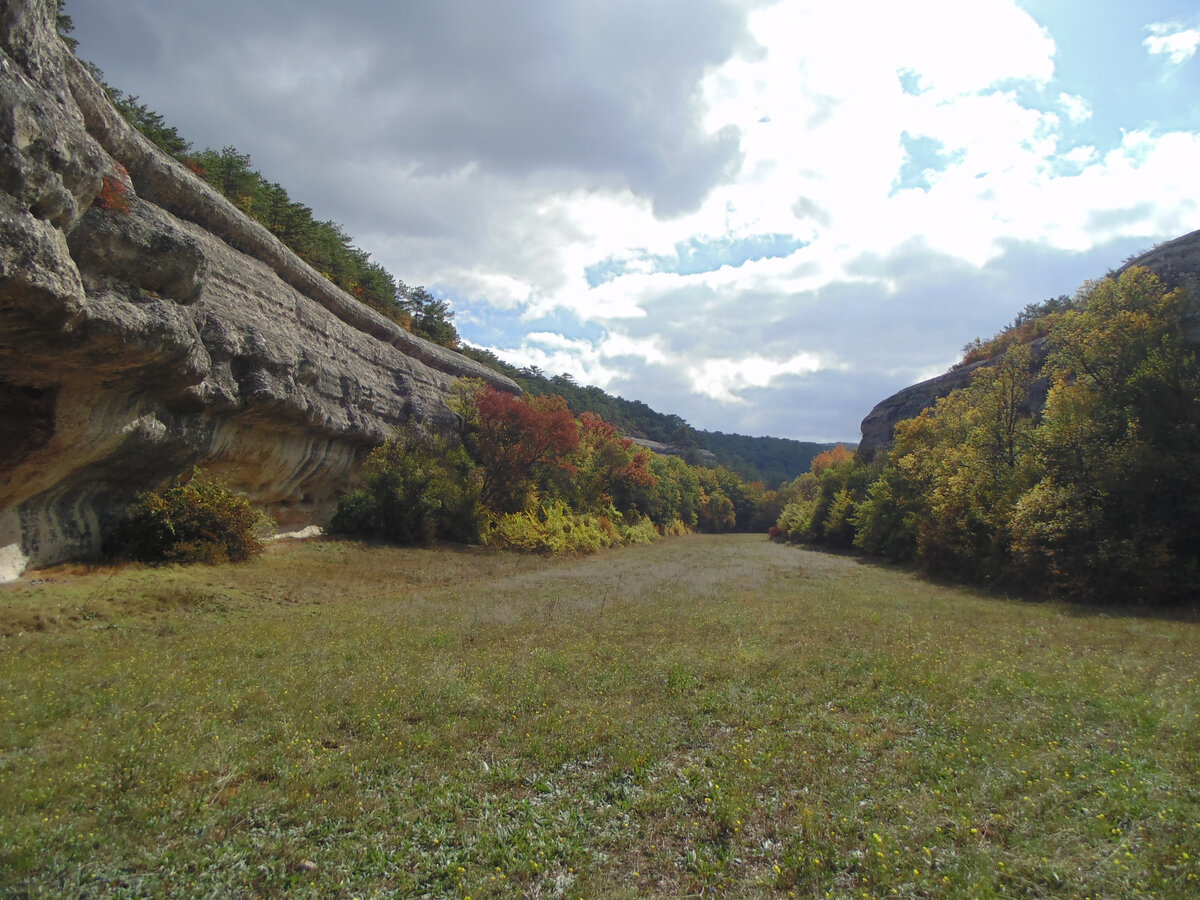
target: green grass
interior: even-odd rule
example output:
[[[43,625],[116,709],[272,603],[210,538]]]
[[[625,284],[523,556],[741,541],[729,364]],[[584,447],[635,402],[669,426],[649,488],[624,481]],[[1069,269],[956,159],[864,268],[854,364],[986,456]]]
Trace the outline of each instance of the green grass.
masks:
[[[926,582],[900,571],[769,543],[758,536],[693,536],[571,560],[549,560],[476,550],[399,550],[333,542],[278,545],[254,563],[220,568],[57,570],[0,590],[0,889],[4,896],[618,897],[665,896],[1188,896],[1200,889],[1200,635],[1197,622],[1099,613],[993,598]]]

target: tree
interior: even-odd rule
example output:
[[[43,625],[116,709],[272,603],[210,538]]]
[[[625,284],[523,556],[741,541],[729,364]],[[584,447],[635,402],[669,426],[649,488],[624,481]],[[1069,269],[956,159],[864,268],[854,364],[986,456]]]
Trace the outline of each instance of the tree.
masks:
[[[413,331],[434,342],[452,348],[457,348],[459,338],[452,321],[454,315],[447,301],[435,297],[423,286],[411,288],[401,283],[396,293],[396,300],[400,312],[407,316]]]
[[[140,102],[138,97],[125,94],[117,89],[109,88],[108,91],[114,105],[124,118],[161,149],[178,159],[185,158],[191,146],[190,142],[183,138],[175,127],[167,124],[162,116]]]
[[[641,485],[636,505],[648,515],[653,523],[663,529],[672,528],[677,524],[687,530],[697,526],[702,505],[702,490],[696,469],[677,457],[652,455],[647,466],[648,473],[655,479],[653,485]]]
[[[997,365],[976,369],[968,386],[940,399],[935,406],[897,426],[893,446],[855,515],[856,546],[899,559],[914,559],[931,571],[950,572],[973,578],[995,578],[1008,569],[1010,548],[1009,517],[1023,485],[1022,472],[1027,460],[1032,424],[1027,405],[1034,376],[1029,345],[1010,345]]]
[[[56,15],[55,19],[56,31],[73,54],[78,46],[78,40],[73,37],[74,25],[71,17],[64,12],[65,0],[55,0]]]
[[[477,416],[463,440],[482,471],[481,495],[484,502],[500,512],[515,512],[525,508],[529,491],[547,470],[570,467],[566,455],[578,445],[579,435],[576,423],[561,397],[518,397],[491,387],[486,387],[474,397]]]
[[[1183,291],[1169,291],[1148,270],[1133,268],[1114,279],[1087,284],[1070,304],[1057,303],[1047,339],[1050,353],[1039,375],[1052,382],[1039,422],[1028,409],[1035,376],[1029,344],[1012,344],[998,364],[976,370],[969,385],[896,428],[894,445],[853,517],[858,547],[902,559],[914,559],[929,569],[981,580],[1022,581],[1080,599],[1125,602],[1177,602],[1193,598],[1200,583],[1200,365],[1183,327],[1190,308]]]
[[[481,513],[478,475],[462,447],[410,424],[400,429],[393,438],[373,452],[368,459],[362,486],[342,497],[329,527],[330,532],[380,539],[402,545],[424,545],[437,538],[467,543],[478,542]]]
[[[1183,321],[1189,309],[1182,290],[1170,291],[1146,268],[1130,268],[1118,278],[1085,285],[1078,308],[1064,314],[1051,333],[1053,349],[1047,367],[1052,383],[1042,423],[1036,432],[1037,481],[1017,505],[1014,515],[1016,549],[1034,577],[1044,578],[1060,590],[1080,598],[1172,602],[1192,597],[1200,579],[1200,373],[1195,350],[1184,338]]]
[[[615,427],[606,423],[594,413],[586,412],[579,417],[579,442],[568,457],[571,468],[570,489],[576,504],[587,507],[601,507],[610,506],[623,513],[639,508],[644,501],[639,489],[653,487],[657,480],[648,470],[649,454],[621,436]]]

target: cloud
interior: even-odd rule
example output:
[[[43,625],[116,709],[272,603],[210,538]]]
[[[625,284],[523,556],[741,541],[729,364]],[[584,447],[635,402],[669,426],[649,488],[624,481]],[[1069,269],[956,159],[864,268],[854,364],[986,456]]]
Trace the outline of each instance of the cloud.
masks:
[[[1145,29],[1151,33],[1143,40],[1143,45],[1150,54],[1165,56],[1172,65],[1180,65],[1193,57],[1200,46],[1200,30],[1189,28],[1175,22],[1161,22],[1148,25]]]
[[[1150,91],[1126,76],[1111,83],[1092,76],[1146,64],[1146,52],[1179,64],[1198,48],[1194,30],[1161,23],[1150,27],[1144,49],[1123,29],[1097,30],[1093,12],[1063,10],[1053,29],[1012,0],[865,0],[857,5],[746,0],[581,0],[567,4],[472,0],[452,4],[295,0],[269,5],[212,0],[202,17],[182,4],[135,0],[72,0],[77,37],[114,84],[139,95],[200,145],[234,144],[323,218],[332,218],[397,276],[450,297],[463,337],[515,363],[573,376],[715,430],[852,441],[867,410],[891,392],[952,363],[967,340],[994,333],[1028,302],[1067,292],[1151,244],[1197,227],[1200,187],[1192,175],[1200,141],[1193,119],[1163,113],[1191,107],[1190,86],[1155,78]],[[1147,15],[1131,1],[1126,17]]]
[[[1074,124],[1080,124],[1091,118],[1093,114],[1090,103],[1083,97],[1062,92],[1058,95],[1058,104],[1065,112],[1069,120]]]
[[[782,376],[810,374],[836,366],[817,353],[802,352],[784,360],[774,360],[755,354],[738,358],[695,360],[686,369],[694,392],[725,403],[746,403],[745,398],[741,394],[746,388],[766,388]]]
[[[101,63],[111,78],[142,83],[152,107],[167,92],[187,91],[197,106],[184,133],[264,147],[255,157],[308,156],[315,165],[402,166],[407,178],[451,178],[470,167],[484,175],[519,180],[556,172],[647,198],[658,215],[672,216],[695,208],[713,186],[735,174],[740,153],[736,128],[706,129],[697,84],[707,70],[728,60],[748,39],[741,7],[722,0],[665,0],[651,4],[622,0],[578,0],[569,4],[528,4],[510,0],[465,0],[451,4],[360,0],[334,6],[319,0],[293,0],[268,7],[227,0],[206,3],[203,15],[187,15],[150,0],[100,0],[71,10],[83,27],[97,21],[109,40],[129,47],[128,57]],[[219,135],[230,106],[254,115],[235,136]],[[141,37],[136,46],[123,39],[119,22]]]

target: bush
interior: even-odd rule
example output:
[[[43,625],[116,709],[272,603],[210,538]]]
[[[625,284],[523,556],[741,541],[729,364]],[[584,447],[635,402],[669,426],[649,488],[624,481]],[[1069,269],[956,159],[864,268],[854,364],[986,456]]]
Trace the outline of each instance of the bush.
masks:
[[[480,514],[478,477],[463,448],[452,446],[442,438],[426,434],[411,424],[402,429],[392,440],[375,450],[369,458],[363,486],[342,497],[328,530],[333,533],[380,539],[402,545],[422,545],[439,538],[465,543],[478,543]]]
[[[627,544],[648,544],[657,541],[661,536],[659,531],[650,518],[634,512],[622,514],[617,513],[612,516],[612,521],[616,528],[622,541]]]
[[[622,542],[622,536],[608,516],[574,512],[563,501],[553,501],[521,512],[502,514],[494,518],[486,535],[486,543],[495,548],[559,555],[574,553],[592,553]]]
[[[111,556],[148,562],[203,563],[213,564],[245,561],[261,554],[264,547],[262,539],[273,526],[272,519],[253,509],[245,496],[234,493],[196,468],[186,483],[179,482],[160,492],[148,492],[139,496],[118,528],[110,547]]]

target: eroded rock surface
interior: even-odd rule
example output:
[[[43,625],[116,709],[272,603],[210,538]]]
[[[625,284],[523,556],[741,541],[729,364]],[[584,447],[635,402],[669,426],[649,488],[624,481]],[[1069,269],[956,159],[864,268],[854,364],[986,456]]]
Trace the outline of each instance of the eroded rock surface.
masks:
[[[0,578],[12,577],[25,567],[96,555],[107,531],[137,492],[160,486],[196,464],[245,493],[288,531],[325,522],[358,461],[400,424],[414,417],[444,427],[454,422],[444,398],[455,377],[477,377],[515,393],[516,384],[460,355],[419,339],[342,293],[197,177],[153,146],[124,121],[55,33],[53,0],[0,5]]]

